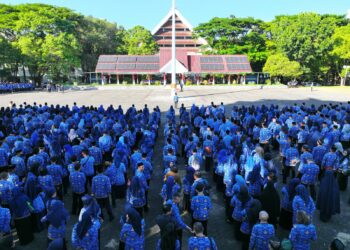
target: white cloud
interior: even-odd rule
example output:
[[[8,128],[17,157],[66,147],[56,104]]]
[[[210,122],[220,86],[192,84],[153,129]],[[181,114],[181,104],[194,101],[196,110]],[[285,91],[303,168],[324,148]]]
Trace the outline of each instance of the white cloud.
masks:
[[[347,16],[346,16],[349,20],[350,18],[350,8],[347,12]]]

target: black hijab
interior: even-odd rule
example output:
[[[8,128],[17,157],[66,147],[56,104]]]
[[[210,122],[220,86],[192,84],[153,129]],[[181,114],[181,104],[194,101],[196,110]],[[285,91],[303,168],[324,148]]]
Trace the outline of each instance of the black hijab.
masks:
[[[277,191],[274,186],[274,184],[272,181],[268,181],[266,187],[264,188],[260,197],[260,200],[262,204],[262,209],[266,211],[269,215],[269,223],[273,224],[277,224],[277,217],[279,217],[280,211],[280,197]]]

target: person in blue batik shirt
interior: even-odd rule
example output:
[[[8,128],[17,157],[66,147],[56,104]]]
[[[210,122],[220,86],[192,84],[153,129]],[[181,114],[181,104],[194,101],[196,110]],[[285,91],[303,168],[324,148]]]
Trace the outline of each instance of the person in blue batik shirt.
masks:
[[[258,199],[260,196],[264,182],[263,183],[263,179],[260,174],[261,169],[260,165],[255,165],[252,171],[248,174],[247,181],[248,183],[249,181],[248,191],[249,189],[249,194],[256,199]]]
[[[290,175],[290,171],[292,174],[292,178],[296,177],[295,176],[295,167],[299,161],[299,153],[296,147],[295,146],[294,142],[291,142],[290,146],[291,147],[287,149],[285,153],[285,163],[283,171],[283,183],[286,183],[287,179]]]
[[[312,153],[314,161],[318,166],[321,166],[324,155],[327,153],[327,149],[323,144],[321,140],[318,140],[317,142],[317,146],[312,149]]]
[[[27,195],[25,195],[19,187],[15,187],[12,191],[13,198],[9,203],[10,207],[14,220],[15,226],[20,243],[24,245],[28,244],[33,241],[34,237],[32,228],[33,228],[31,216],[30,211],[30,201]]]
[[[310,217],[303,211],[298,211],[296,218],[296,222],[292,229],[290,233],[289,238],[292,244],[294,250],[310,250],[311,248],[311,241],[315,241],[317,238],[316,229],[314,225],[310,223]]]
[[[183,197],[184,195],[183,202],[183,209],[189,212],[190,212],[190,198],[191,188],[193,184],[194,180],[194,176],[195,170],[191,167],[190,166],[186,168],[186,174],[184,178],[183,179]]]
[[[95,159],[91,156],[89,155],[89,151],[86,149],[85,148],[82,152],[82,158],[80,161],[81,170],[85,175],[87,179],[87,182],[91,188],[92,180],[92,179],[95,173],[94,165],[95,163]]]
[[[266,211],[262,211],[259,213],[259,217],[260,223],[257,224],[253,226],[252,232],[251,234],[249,246],[249,250],[269,250],[269,242],[275,235],[275,230],[273,225],[268,223],[269,216],[267,212]]]
[[[308,158],[310,159],[307,159],[307,163],[300,169],[300,174],[302,174],[301,181],[301,183],[305,185],[309,188],[311,197],[314,199],[312,200],[316,200],[316,192],[315,187],[320,170],[318,165],[316,165],[312,158]]]
[[[250,203],[249,201],[245,206],[245,207],[241,212],[242,218],[243,216],[242,223],[240,229],[240,230],[242,234],[242,250],[248,250],[249,246],[250,237],[253,226],[257,223],[259,218],[259,214],[262,209],[262,206],[260,201],[255,199],[252,199]]]
[[[101,165],[97,167],[97,174],[92,180],[92,188],[91,192],[92,194],[96,199],[101,208],[101,217],[104,218],[104,216],[102,210],[105,207],[109,216],[109,220],[112,221],[114,218],[110,202],[109,196],[111,192],[111,184],[109,178],[105,175],[103,174],[104,170],[103,166]]]
[[[116,206],[116,199],[123,199],[125,196],[126,184],[125,186],[126,181],[125,179],[126,169],[124,163],[122,163],[119,157],[114,157],[114,162],[107,167],[104,174],[109,177],[111,185],[112,206],[115,208]]]
[[[52,176],[47,173],[47,169],[46,168],[42,168],[41,170],[40,168],[40,176],[38,178],[38,182],[41,188],[44,190],[48,188],[55,188],[55,187]]]
[[[203,232],[204,229],[201,223],[200,222],[196,222],[193,227],[194,233],[195,235],[189,238],[188,243],[188,249],[191,250],[206,250],[208,249],[213,250],[217,250],[217,248],[215,240],[211,237],[207,237]]]
[[[200,183],[196,187],[197,195],[193,197],[192,196],[191,205],[191,210],[193,211],[192,218],[192,225],[196,222],[201,222],[204,228],[204,234],[207,235],[207,225],[209,217],[209,212],[212,207],[211,199],[207,196],[204,195],[204,185]]]
[[[170,199],[172,199],[173,194],[178,193],[181,189],[180,185],[176,183],[174,178],[173,176],[169,176],[167,179],[165,185],[164,183],[161,192],[161,196],[163,200],[163,203]]]
[[[0,233],[2,236],[2,240],[0,243],[0,249],[9,249],[13,247],[13,238],[11,232],[11,225],[10,227],[11,219],[11,214],[9,209],[7,208],[3,208],[0,204]]]
[[[89,250],[98,250],[99,248],[99,230],[101,226],[101,223],[99,219],[94,218],[90,212],[86,212],[82,215],[82,219],[78,223],[74,225],[72,232],[72,246],[78,249]]]
[[[96,166],[97,165],[103,164],[102,163],[103,159],[102,154],[102,150],[98,147],[96,145],[96,141],[93,140],[91,143],[92,146],[89,149],[89,155],[90,155],[94,158]]]
[[[6,171],[0,173],[0,204],[4,206],[9,206],[9,204],[12,199],[12,191],[14,188],[15,187],[12,182],[8,181],[8,174]]]
[[[41,220],[44,224],[44,222],[48,222],[49,225],[48,230],[48,241],[50,242],[56,239],[62,238],[65,239],[66,231],[66,225],[68,221],[69,217],[69,215],[67,211],[64,206],[64,204],[61,200],[53,199],[50,203],[50,204],[47,208],[48,211],[46,216],[44,216]]]
[[[146,203],[145,189],[141,182],[140,178],[136,176],[134,176],[131,181],[130,185],[127,192],[127,202],[134,208],[138,211],[141,217],[143,217],[143,213],[144,207]]]
[[[336,153],[337,149],[335,145],[333,145],[330,150],[330,152],[326,153],[322,159],[321,170],[322,173],[327,170],[335,171],[338,169],[339,165],[339,159],[337,154]]]
[[[269,143],[272,136],[272,134],[270,130],[267,127],[265,123],[262,123],[262,128],[259,133],[259,141],[260,145],[264,150],[264,152],[269,152],[269,148],[270,144]]]
[[[5,167],[8,165],[8,153],[6,149],[4,147],[0,146],[0,168]],[[4,142],[0,143],[0,144],[4,144]]]
[[[16,155],[11,158],[11,164],[15,166],[15,171],[16,173],[19,177],[21,180],[26,174],[26,166],[23,158],[22,157],[22,153],[21,149],[16,149],[15,152]]]
[[[144,237],[145,223],[144,221],[138,212],[138,211],[131,207],[129,207],[126,211],[125,216],[122,217],[122,228],[120,234],[120,241],[124,243],[125,245],[125,250],[141,250],[145,249]]]
[[[315,210],[315,204],[308,192],[308,191],[305,186],[300,184],[296,188],[296,194],[293,200],[292,206],[293,208],[293,223],[297,222],[296,221],[296,216],[298,211],[304,211],[310,218],[311,219],[313,214]]]
[[[74,163],[74,169],[75,171],[71,173],[69,179],[72,192],[72,207],[71,214],[76,215],[80,210],[83,206],[81,199],[85,193],[86,191],[86,178],[85,174],[81,171],[81,168],[79,162]]]
[[[48,174],[52,176],[53,182],[56,189],[57,196],[62,200],[63,200],[63,193],[62,184],[63,170],[62,166],[57,164],[58,160],[59,159],[55,156],[51,158],[51,165],[49,165],[46,167]]]

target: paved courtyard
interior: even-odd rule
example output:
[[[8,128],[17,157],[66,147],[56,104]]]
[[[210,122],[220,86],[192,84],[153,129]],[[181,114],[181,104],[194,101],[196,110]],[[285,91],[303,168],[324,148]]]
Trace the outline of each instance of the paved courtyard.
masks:
[[[277,104],[281,105],[299,103],[303,102],[317,104],[333,102],[346,102],[350,100],[350,88],[317,88],[313,91],[309,88],[288,89],[283,87],[268,88],[260,89],[260,87],[217,87],[212,86],[208,87],[193,87],[185,89],[185,92],[179,93],[180,103],[184,103],[187,108],[194,103],[198,105],[209,105],[212,101],[216,103],[223,102],[227,106],[236,105]],[[25,102],[42,104],[46,102],[50,104],[72,105],[74,101],[79,105],[102,105],[106,106],[112,104],[116,106],[121,104],[125,109],[132,104],[141,109],[145,103],[151,108],[159,104],[162,111],[166,111],[172,103],[169,88],[157,87],[134,87],[110,88],[106,87],[102,90],[69,91],[64,93],[57,93],[37,92],[0,95],[0,106],[8,106],[10,100],[18,104]],[[155,218],[161,212],[161,200],[159,195],[162,183],[161,151],[164,139],[161,132],[156,145],[154,163],[155,171],[151,182],[150,197],[150,210],[146,215],[146,249],[155,249],[155,245],[159,236]],[[313,245],[312,249],[318,250],[327,249],[327,244],[339,233],[344,233],[346,239],[350,233],[350,208],[346,203],[350,194],[349,190],[341,193],[341,215],[334,216],[329,223],[322,223],[318,218],[318,211],[316,211],[313,221],[317,227],[318,239]],[[208,231],[210,235],[214,237],[220,249],[240,249],[240,244],[233,239],[233,227],[225,222],[223,197],[214,190],[211,195],[214,207],[210,216]],[[114,211],[117,219],[112,222],[104,222],[101,231],[101,249],[116,249],[120,230],[119,218],[125,201],[119,203]],[[17,246],[17,249],[46,249],[46,231],[35,235],[35,241],[26,247]],[[69,222],[67,238],[70,243],[71,226],[77,221],[77,216],[72,216]],[[186,232],[183,236],[183,249],[187,249],[187,239],[190,233]],[[70,211],[70,194],[64,198],[66,206]],[[283,237],[289,236],[287,231],[278,230],[278,236]],[[184,163],[181,158],[179,165],[182,174],[184,174]],[[185,222],[190,223],[189,215],[184,215]],[[275,158],[277,164],[279,159]]]

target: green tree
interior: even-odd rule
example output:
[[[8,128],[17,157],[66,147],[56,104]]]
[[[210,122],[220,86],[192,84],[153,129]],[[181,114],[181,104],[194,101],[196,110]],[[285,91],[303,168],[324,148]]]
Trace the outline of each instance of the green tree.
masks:
[[[78,39],[82,49],[81,58],[80,56],[82,70],[85,72],[91,72],[95,70],[96,65],[99,55],[106,54],[115,54],[117,49],[118,54],[127,54],[124,48],[123,35],[124,27],[118,27],[116,23],[111,23],[105,20],[94,18],[89,16],[83,18],[79,24],[78,29]]]
[[[125,35],[124,40],[125,46],[125,50],[131,55],[147,55],[156,53],[158,50],[157,44],[154,39],[150,31],[141,26],[136,26],[133,28],[128,30]]]
[[[313,13],[301,13],[301,14],[289,16],[277,16],[271,24],[270,30],[277,53],[284,53],[290,60],[299,62],[302,66],[305,78],[309,80],[333,81],[337,66],[336,58],[331,53],[333,44],[331,39],[329,39],[333,34],[336,27],[344,25],[347,22],[343,16],[329,15],[321,15]]]
[[[338,57],[344,60],[349,61],[350,59],[350,24],[346,25],[348,26],[337,27],[332,37],[333,46],[333,50],[332,53]]]
[[[266,32],[267,24],[260,20],[249,17],[247,18],[239,18],[232,16],[225,18],[220,18],[216,17],[210,20],[209,22],[201,24],[195,28],[195,36],[202,37],[207,40],[212,50],[207,50],[207,53],[228,54],[247,54],[254,71],[261,71],[264,64],[268,56],[266,44],[267,40],[267,34]]]
[[[302,75],[302,70],[301,66],[298,62],[289,60],[288,57],[283,54],[277,54],[269,56],[263,69],[264,72],[269,73],[272,78],[277,78],[282,77],[284,81],[285,80],[296,78]]]

